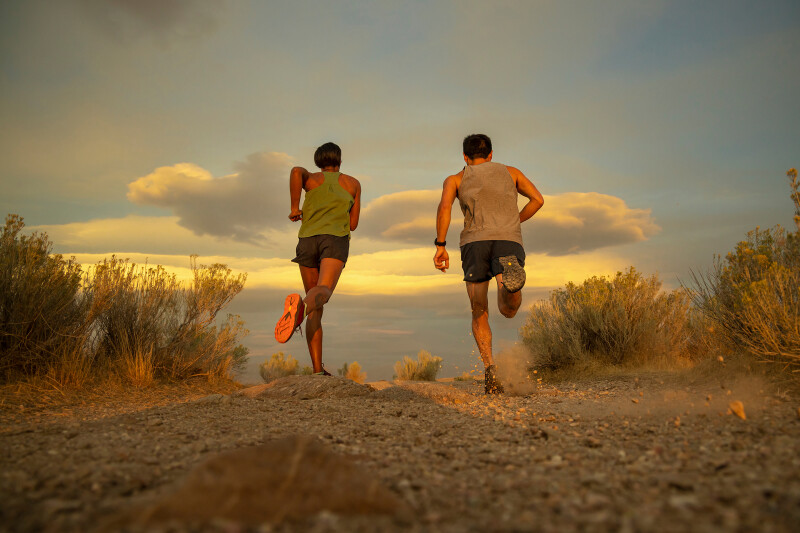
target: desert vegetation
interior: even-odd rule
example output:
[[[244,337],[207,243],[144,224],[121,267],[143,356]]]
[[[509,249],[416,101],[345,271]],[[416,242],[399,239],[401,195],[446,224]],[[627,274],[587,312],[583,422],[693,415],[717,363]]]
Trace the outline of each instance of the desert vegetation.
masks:
[[[181,283],[161,266],[139,265],[113,256],[85,270],[73,260],[52,253],[52,244],[45,233],[23,234],[24,222],[18,215],[8,215],[0,237],[0,381],[7,382],[29,378],[43,378],[58,386],[81,386],[91,379],[114,375],[135,386],[148,386],[154,379],[179,380],[200,376],[213,380],[232,377],[232,372],[244,363],[248,350],[238,342],[247,332],[238,316],[230,315],[220,323],[216,317],[243,288],[247,274],[235,274],[223,264],[198,265],[195,257],[190,258],[193,278],[189,284]]]
[[[616,365],[658,364],[664,361],[688,357],[687,349],[690,333],[688,314],[690,300],[686,290],[661,291],[662,284],[656,275],[646,277],[632,267],[625,272],[618,272],[613,278],[591,277],[579,285],[569,283],[563,288],[552,291],[549,299],[533,305],[525,324],[520,331],[521,338],[531,353],[535,367],[553,369],[577,365],[601,364]]]
[[[697,306],[718,329],[720,335],[729,343],[740,347],[762,361],[775,363],[797,375],[800,371],[800,192],[796,169],[788,171],[795,211],[794,221],[797,227],[797,232],[789,232],[780,226],[765,230],[757,228],[747,233],[747,237],[723,258],[717,258],[713,269],[708,274],[694,274],[695,287],[694,300]]]
[[[394,366],[395,378],[402,381],[435,381],[438,373],[442,366],[442,358],[433,355],[429,352],[425,350],[419,350],[416,361],[405,355],[402,360],[396,362]]]
[[[723,352],[776,364],[800,378],[800,185],[795,168],[789,170],[788,175],[795,209],[794,220],[798,231],[790,232],[779,226],[765,230],[755,228],[725,258],[717,257],[710,272],[693,274],[693,285],[670,291],[662,291],[658,276],[644,276],[632,268],[611,278],[593,276],[579,285],[571,283],[552,292],[549,299],[533,305],[519,336],[530,351],[532,368],[554,369],[598,367],[643,366],[677,367],[709,357],[722,358]]]
[[[259,368],[259,372],[262,378],[266,382],[270,382],[280,378],[292,375],[312,375],[313,369],[309,366],[305,365],[300,367],[299,363],[293,356],[284,354],[283,352],[272,353],[270,358],[262,363]]]
[[[349,364],[345,362],[341,368],[337,370],[337,374],[342,377],[349,379],[357,383],[364,383],[366,380],[367,374],[362,371],[360,364],[355,360],[353,363]]]

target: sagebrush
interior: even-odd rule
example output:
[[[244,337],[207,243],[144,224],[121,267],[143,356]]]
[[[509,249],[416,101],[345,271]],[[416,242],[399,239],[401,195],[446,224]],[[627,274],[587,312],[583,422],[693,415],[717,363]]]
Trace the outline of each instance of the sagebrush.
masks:
[[[353,363],[349,364],[345,362],[341,368],[337,370],[337,374],[340,376],[358,383],[363,384],[366,380],[367,375],[362,370],[360,365],[356,360]]]
[[[298,374],[299,363],[295,358],[290,355],[286,355],[282,352],[278,352],[272,354],[269,360],[264,361],[259,368],[260,375],[265,382],[269,382],[279,378]]]
[[[694,300],[696,304],[717,327],[719,332],[731,343],[744,349],[766,362],[777,363],[793,371],[800,371],[800,238],[797,233],[788,233],[780,226],[767,230],[756,229],[748,233],[746,240],[740,242],[734,251],[717,260],[712,271],[704,275],[694,274],[695,287]]]
[[[45,234],[22,235],[23,218],[9,214],[0,237],[0,380],[7,381],[20,377],[45,375],[58,384],[79,386],[91,377],[115,373],[137,386],[145,386],[157,378],[174,379],[203,376],[209,379],[230,378],[234,370],[244,364],[248,350],[238,342],[247,332],[238,316],[231,315],[220,325],[216,316],[243,288],[247,274],[235,274],[224,265],[198,266],[195,257],[190,258],[194,278],[190,284],[181,284],[161,266],[140,266],[114,256],[84,271],[75,261],[52,253],[52,244]]]
[[[7,215],[0,239],[0,376],[5,380],[12,376],[36,374],[47,370],[62,358],[82,349],[80,345],[87,332],[86,316],[89,299],[81,290],[82,269],[73,259],[65,259],[60,255],[52,253],[52,245],[46,234],[34,233],[28,236],[21,233],[24,227],[23,219],[17,215]]]
[[[598,363],[604,365],[650,364],[668,365],[672,359],[686,357],[691,334],[687,313],[690,302],[687,292],[683,289],[666,292],[661,290],[662,283],[656,275],[646,277],[631,267],[625,272],[618,272],[613,278],[591,277],[579,285],[570,282],[563,288],[552,291],[549,299],[533,305],[525,323],[520,330],[521,338],[531,353],[534,367],[557,369],[578,364]]]
[[[429,351],[422,350],[418,353],[416,362],[408,356],[404,356],[402,361],[396,362],[394,366],[395,378],[399,380],[435,381],[438,373],[442,366],[442,357],[433,356]]]

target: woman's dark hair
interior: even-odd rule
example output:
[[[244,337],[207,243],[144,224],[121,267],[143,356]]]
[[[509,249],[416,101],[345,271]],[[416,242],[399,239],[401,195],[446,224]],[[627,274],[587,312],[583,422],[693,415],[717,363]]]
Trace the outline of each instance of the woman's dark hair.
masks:
[[[492,144],[490,138],[484,134],[471,134],[464,138],[463,143],[463,153],[470,159],[483,158],[483,159],[487,158],[492,151]]]
[[[328,167],[337,167],[341,165],[341,150],[339,146],[332,142],[328,142],[320,146],[315,152],[314,157],[314,161],[317,167],[321,169]]]

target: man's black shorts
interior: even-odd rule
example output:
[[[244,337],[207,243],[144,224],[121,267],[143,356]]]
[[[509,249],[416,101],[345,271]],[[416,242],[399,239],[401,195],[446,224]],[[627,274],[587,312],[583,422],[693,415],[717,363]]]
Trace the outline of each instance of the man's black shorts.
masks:
[[[301,237],[296,248],[296,256],[292,261],[297,263],[302,266],[312,268],[319,268],[322,258],[334,258],[346,263],[349,253],[350,236],[336,236],[324,234],[308,237]]]
[[[516,256],[520,265],[524,267],[525,261],[525,252],[522,245],[513,241],[501,240],[488,240],[486,241],[477,241],[461,246],[461,252],[462,268],[464,272],[464,281],[477,283],[487,281],[503,271],[499,262],[500,257],[512,255]]]

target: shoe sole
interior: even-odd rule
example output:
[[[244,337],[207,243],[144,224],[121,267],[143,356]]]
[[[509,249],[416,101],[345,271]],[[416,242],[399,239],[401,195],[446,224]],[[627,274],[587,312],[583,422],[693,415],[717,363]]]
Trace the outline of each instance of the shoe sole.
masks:
[[[503,269],[502,277],[503,276],[502,282],[507,291],[511,293],[517,292],[524,287],[526,279],[526,274],[524,269],[519,263],[517,257],[512,255],[512,256],[499,257],[500,264]]]
[[[280,343],[286,343],[292,336],[294,332],[302,322],[303,318],[304,304],[299,294],[290,294],[285,301],[283,314],[276,325],[274,334],[276,340]]]

